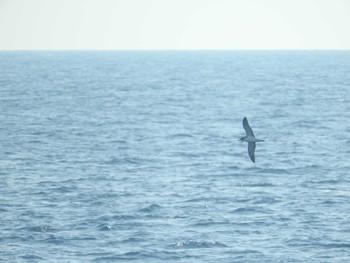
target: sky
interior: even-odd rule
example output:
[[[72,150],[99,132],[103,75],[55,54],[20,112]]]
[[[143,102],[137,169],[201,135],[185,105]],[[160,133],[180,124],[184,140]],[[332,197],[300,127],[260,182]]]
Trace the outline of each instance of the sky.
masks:
[[[350,49],[350,0],[0,0],[0,50],[180,50],[237,49],[241,50],[252,49]]]

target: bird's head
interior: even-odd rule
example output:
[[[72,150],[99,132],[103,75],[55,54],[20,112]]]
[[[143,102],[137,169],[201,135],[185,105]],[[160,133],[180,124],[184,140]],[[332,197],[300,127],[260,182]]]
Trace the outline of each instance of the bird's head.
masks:
[[[238,140],[238,141],[242,141],[247,137],[243,137]]]

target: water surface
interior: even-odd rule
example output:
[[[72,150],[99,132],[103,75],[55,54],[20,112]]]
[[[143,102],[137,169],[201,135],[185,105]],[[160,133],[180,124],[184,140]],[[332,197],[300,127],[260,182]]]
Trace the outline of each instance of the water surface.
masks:
[[[350,100],[350,52],[314,51],[292,51],[204,52],[4,52],[0,53],[0,225],[0,261],[9,262],[315,262],[350,262],[350,174]],[[255,165],[248,157],[246,144],[236,141],[245,134],[241,122],[246,115],[257,137],[266,141],[257,144]]]

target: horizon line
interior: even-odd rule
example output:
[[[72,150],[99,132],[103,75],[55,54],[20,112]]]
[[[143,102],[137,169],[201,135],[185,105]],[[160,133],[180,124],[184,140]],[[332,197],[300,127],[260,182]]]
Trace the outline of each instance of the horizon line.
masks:
[[[252,48],[244,49],[238,49],[240,48],[234,49],[196,49],[165,49],[159,48],[161,49],[0,49],[0,52],[81,52],[135,52],[182,52],[180,51],[189,52],[203,52],[212,51],[216,52],[227,51],[281,51],[350,51],[350,48],[339,49],[325,48],[278,48],[272,49],[274,48],[250,49]]]

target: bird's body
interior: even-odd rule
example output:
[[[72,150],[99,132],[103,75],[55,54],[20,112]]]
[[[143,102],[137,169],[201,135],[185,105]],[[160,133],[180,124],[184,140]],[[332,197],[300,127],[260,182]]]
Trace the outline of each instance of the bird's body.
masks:
[[[257,139],[256,137],[252,136],[246,136],[242,138],[239,140],[244,141],[250,143],[250,142],[252,143],[265,141],[263,140]]]
[[[243,126],[246,132],[246,136],[239,139],[242,141],[248,142],[248,153],[250,157],[250,158],[255,164],[255,154],[256,142],[261,142],[265,140],[263,140],[257,139],[254,135],[254,134],[250,126],[246,117],[244,117],[243,122]]]

